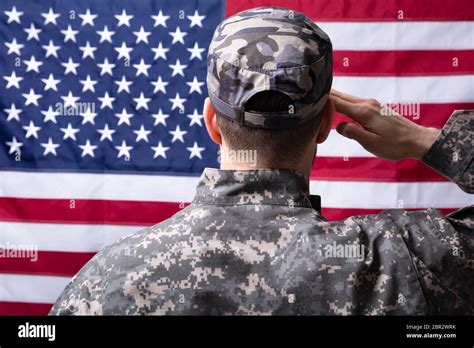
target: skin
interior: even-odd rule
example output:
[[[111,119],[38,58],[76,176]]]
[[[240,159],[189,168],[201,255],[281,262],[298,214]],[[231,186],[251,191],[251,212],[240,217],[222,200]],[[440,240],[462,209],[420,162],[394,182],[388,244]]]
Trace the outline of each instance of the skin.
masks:
[[[343,114],[357,123],[339,123],[336,128],[339,134],[347,138],[355,140],[368,151],[380,158],[391,160],[398,160],[406,158],[414,158],[420,160],[432,145],[440,133],[439,129],[421,126],[399,115],[382,116],[380,104],[377,100],[360,98],[334,90],[333,89],[324,109],[322,121],[318,130],[304,154],[295,163],[278,163],[275,168],[294,170],[309,176],[313,161],[317,150],[317,146],[326,140],[330,131],[335,111]],[[221,147],[221,152],[230,150],[219,129],[214,108],[208,97],[204,104],[204,118],[207,130],[212,140]],[[257,166],[251,167],[247,164],[239,163],[221,163],[221,169],[236,170],[269,169],[264,162],[258,160]]]

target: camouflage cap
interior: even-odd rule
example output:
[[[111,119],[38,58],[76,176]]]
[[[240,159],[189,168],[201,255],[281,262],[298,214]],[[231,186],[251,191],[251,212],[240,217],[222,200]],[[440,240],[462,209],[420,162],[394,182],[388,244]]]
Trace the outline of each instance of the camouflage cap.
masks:
[[[241,12],[224,20],[216,29],[209,48],[208,59],[207,86],[212,104],[221,115],[242,125],[259,128],[291,128],[319,115],[327,100],[332,82],[332,45],[328,35],[302,13],[277,7],[261,7]],[[289,95],[293,102],[293,108],[286,113],[271,113],[251,112],[245,109],[245,104],[255,93],[272,90]]]

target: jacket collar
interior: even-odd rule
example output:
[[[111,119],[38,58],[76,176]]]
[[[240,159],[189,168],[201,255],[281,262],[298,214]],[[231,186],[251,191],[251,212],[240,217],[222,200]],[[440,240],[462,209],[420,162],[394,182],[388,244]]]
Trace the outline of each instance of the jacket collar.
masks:
[[[207,168],[203,171],[198,185],[193,203],[204,204],[227,205],[265,204],[270,205],[281,205],[293,207],[300,207],[313,208],[319,211],[318,203],[320,204],[319,196],[309,196],[309,179],[304,175],[294,171],[284,169],[242,170],[223,170]]]

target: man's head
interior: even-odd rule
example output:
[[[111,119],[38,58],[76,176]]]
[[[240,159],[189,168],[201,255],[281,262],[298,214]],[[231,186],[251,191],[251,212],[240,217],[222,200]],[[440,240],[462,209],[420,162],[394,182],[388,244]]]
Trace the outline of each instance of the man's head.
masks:
[[[271,8],[264,7],[242,12],[225,20],[217,27],[209,49],[207,82],[210,100],[206,100],[204,112],[207,129],[212,139],[222,146],[222,150],[256,150],[258,155],[258,168],[289,168],[303,171],[301,165],[304,160],[308,172],[316,149],[316,144],[325,140],[330,129],[333,107],[328,98],[332,81],[332,47],[328,36],[310,20],[300,13],[280,8]]]

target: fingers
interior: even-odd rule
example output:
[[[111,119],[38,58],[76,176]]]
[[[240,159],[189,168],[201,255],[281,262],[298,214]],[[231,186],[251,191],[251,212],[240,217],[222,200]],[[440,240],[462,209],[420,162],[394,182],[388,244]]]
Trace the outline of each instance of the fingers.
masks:
[[[354,103],[363,102],[366,100],[362,98],[361,98],[348,94],[342,92],[334,89],[331,89],[330,95],[333,96],[337,97],[346,101]]]
[[[343,114],[356,121],[362,124],[364,124],[369,116],[366,109],[367,109],[365,104],[347,101],[347,100],[334,96],[331,97],[334,104],[336,111]]]
[[[374,148],[379,140],[379,136],[366,130],[361,127],[354,124],[346,123],[339,123],[336,129],[338,133],[342,135],[347,138],[355,140],[361,144],[362,146],[370,151],[369,149]]]

